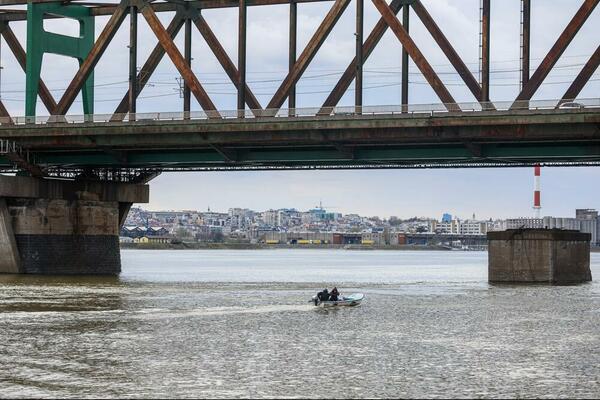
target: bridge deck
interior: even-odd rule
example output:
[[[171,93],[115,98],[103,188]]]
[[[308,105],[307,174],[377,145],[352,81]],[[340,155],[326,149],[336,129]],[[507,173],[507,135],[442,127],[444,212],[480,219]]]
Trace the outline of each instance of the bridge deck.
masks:
[[[555,109],[458,112],[345,114],[284,117],[150,120],[70,123],[18,124],[0,126],[0,137],[16,141],[21,146],[34,154],[39,165],[64,168],[98,167],[107,168],[215,169],[298,168],[340,168],[454,165],[466,166],[495,165],[524,165],[537,162],[573,164],[600,162],[600,107],[588,107],[579,109]],[[10,163],[4,162],[4,169],[10,168]]]

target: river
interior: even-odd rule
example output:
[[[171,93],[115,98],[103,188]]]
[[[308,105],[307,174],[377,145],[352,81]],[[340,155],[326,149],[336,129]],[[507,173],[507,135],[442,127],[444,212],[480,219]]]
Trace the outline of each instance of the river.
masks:
[[[0,397],[431,397],[600,397],[600,281],[574,286],[495,286],[487,284],[487,252],[292,250],[248,250],[163,251],[123,250],[123,273],[118,277],[70,277],[0,276]],[[342,293],[363,292],[366,298],[360,307],[325,311],[313,307],[307,300],[320,289],[337,285]],[[592,275],[600,280],[600,253],[592,254]]]

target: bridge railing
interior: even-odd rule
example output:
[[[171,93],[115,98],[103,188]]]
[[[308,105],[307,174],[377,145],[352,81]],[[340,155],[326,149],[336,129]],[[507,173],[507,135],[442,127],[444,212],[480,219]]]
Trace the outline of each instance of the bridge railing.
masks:
[[[421,117],[425,114],[432,115],[450,113],[460,113],[512,111],[566,109],[579,109],[600,108],[600,98],[588,98],[567,101],[561,100],[538,100],[517,102],[511,101],[502,101],[483,103],[478,102],[399,105],[375,106],[345,106],[284,109],[205,111],[181,112],[160,112],[128,114],[108,114],[18,117],[0,117],[0,125],[18,125],[31,124],[38,125],[67,123],[72,124],[118,123],[139,123],[161,121],[232,120],[259,120],[265,118],[287,118],[316,117],[322,118],[343,117],[358,118],[379,115],[403,115],[407,117]]]

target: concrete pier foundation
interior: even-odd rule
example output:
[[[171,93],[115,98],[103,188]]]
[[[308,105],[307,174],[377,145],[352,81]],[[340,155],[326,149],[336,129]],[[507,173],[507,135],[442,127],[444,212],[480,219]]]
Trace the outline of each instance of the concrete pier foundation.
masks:
[[[145,185],[82,181],[71,181],[18,177],[0,176],[0,273],[51,274],[118,274],[121,269],[119,241],[120,226],[124,220],[123,214],[131,204],[148,202],[149,188]]]
[[[565,284],[592,281],[590,266],[590,246],[591,234],[575,231],[551,229],[522,229],[493,232],[488,232],[488,282],[540,283]]]

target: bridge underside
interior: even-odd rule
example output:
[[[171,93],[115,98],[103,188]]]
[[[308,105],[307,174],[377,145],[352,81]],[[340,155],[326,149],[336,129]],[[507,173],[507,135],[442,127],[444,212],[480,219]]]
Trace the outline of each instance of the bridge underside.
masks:
[[[193,170],[345,168],[364,168],[518,166],[540,163],[551,165],[576,165],[600,163],[600,114],[595,110],[542,110],[538,111],[508,112],[447,113],[440,115],[388,115],[237,119],[209,120],[113,122],[85,124],[14,125],[10,127],[0,127],[0,136],[16,141],[34,155],[36,164],[51,171],[74,171],[87,168],[127,170],[142,169],[171,170]],[[5,159],[3,169],[10,170],[13,164]]]

